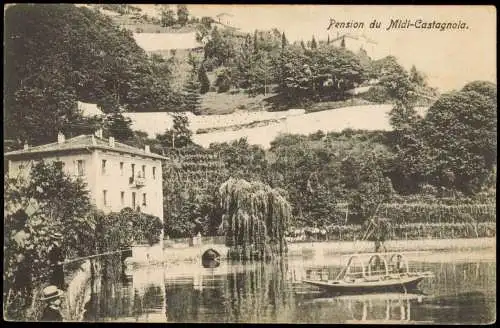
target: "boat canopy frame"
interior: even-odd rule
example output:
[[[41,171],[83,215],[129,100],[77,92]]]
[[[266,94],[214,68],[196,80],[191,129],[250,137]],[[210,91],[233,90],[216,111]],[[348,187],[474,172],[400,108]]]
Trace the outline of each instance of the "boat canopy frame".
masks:
[[[372,266],[374,263],[374,261],[379,261],[383,264],[383,268],[386,276],[390,275],[391,273],[401,273],[401,263],[403,264],[403,268],[407,274],[409,271],[409,267],[407,258],[400,253],[393,253],[387,254],[382,253],[378,254],[373,254],[369,259],[366,266],[360,255],[352,255],[349,259],[344,269],[340,273],[337,278],[337,280],[342,279],[346,277],[355,275],[360,273],[359,272],[353,273],[350,271],[354,264],[359,264],[362,270],[361,272],[362,278],[367,278],[372,277]],[[389,260],[387,260],[386,256],[390,256]],[[397,270],[397,272],[392,271]]]

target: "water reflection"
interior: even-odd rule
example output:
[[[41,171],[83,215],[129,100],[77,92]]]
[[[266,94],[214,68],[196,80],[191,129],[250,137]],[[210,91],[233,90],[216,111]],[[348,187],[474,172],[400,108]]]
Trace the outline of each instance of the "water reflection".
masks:
[[[424,280],[420,285],[421,294],[376,294],[356,296],[325,297],[320,291],[299,282],[307,276],[317,273],[332,280],[342,267],[301,259],[290,259],[268,263],[250,263],[246,264],[222,262],[216,268],[204,268],[198,263],[173,264],[164,266],[144,267],[113,277],[118,268],[111,269],[107,278],[101,277],[95,285],[95,292],[91,298],[89,309],[96,309],[93,313],[89,310],[88,321],[133,321],[188,322],[317,323],[432,323],[487,323],[495,319],[496,275],[496,262],[436,262],[414,261],[415,269],[424,271],[429,270],[435,272],[435,278]]]
[[[340,309],[343,314],[342,320],[347,323],[418,323],[412,318],[411,311],[411,302],[415,300],[418,304],[423,302],[423,294],[386,293],[384,294],[350,295],[325,298],[317,298],[313,300],[304,302],[309,306],[315,307],[326,311],[330,308],[335,308]]]

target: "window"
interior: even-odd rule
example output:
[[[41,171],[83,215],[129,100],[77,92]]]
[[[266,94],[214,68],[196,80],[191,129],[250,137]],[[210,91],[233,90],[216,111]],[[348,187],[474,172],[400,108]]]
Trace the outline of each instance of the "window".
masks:
[[[142,206],[147,206],[147,202],[146,193],[143,193],[143,197]]]
[[[106,162],[107,162],[106,160],[102,160],[102,175],[105,175],[106,173]]]
[[[131,164],[131,175],[132,179],[134,178],[135,174],[135,164]]]
[[[146,178],[146,165],[142,165],[142,178]]]
[[[84,164],[84,160],[78,160],[77,163],[77,174],[78,176],[82,176],[85,174],[84,170],[85,172]]]
[[[124,174],[124,163],[122,162],[120,162],[120,175],[123,176]]]
[[[152,167],[152,175],[153,179],[156,179],[156,167]]]
[[[134,209],[135,211],[136,205],[136,193],[134,192],[132,192],[132,209]]]
[[[109,205],[107,203],[107,190],[103,190],[103,202],[104,206],[105,206]]]
[[[121,205],[123,206],[125,202],[125,192],[123,191],[121,191],[120,195]]]

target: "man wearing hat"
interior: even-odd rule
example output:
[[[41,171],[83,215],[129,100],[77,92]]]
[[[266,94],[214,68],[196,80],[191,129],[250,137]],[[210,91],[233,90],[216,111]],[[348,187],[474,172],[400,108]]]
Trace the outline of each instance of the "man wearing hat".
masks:
[[[60,289],[65,289],[64,278],[64,273],[63,266],[64,258],[62,252],[61,244],[62,234],[58,233],[54,233],[52,236],[53,238],[53,242],[48,254],[48,258],[49,260],[52,273],[50,277],[49,283],[56,286]]]
[[[41,321],[48,321],[52,322],[63,321],[60,309],[61,301],[60,297],[64,293],[56,286],[52,285],[43,289],[42,294],[41,301],[47,301],[47,306],[44,310]]]

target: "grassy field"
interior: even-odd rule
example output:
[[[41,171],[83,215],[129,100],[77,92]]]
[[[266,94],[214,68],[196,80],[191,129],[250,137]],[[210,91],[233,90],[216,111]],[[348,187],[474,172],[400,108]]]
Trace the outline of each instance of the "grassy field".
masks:
[[[272,95],[263,96],[265,95],[259,95],[254,98],[243,92],[225,93],[209,92],[201,96],[201,115],[216,115],[229,114],[239,110],[252,111],[266,111],[270,108],[269,104],[264,100]]]

